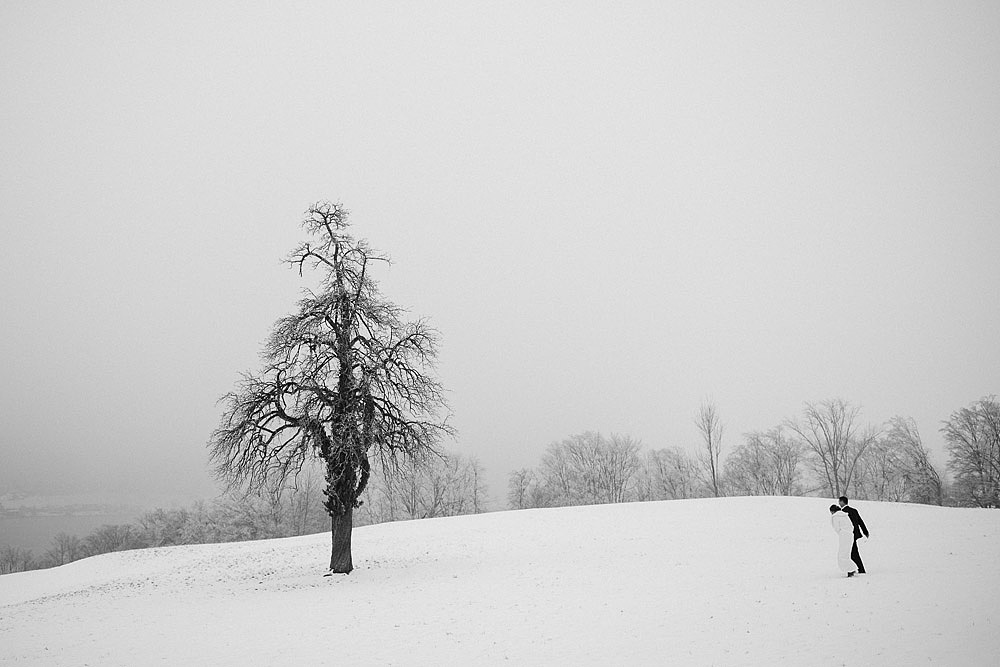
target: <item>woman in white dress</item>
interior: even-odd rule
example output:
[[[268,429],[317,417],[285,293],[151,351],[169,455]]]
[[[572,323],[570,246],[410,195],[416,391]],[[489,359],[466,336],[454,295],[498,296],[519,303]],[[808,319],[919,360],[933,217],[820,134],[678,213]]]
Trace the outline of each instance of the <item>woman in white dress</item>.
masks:
[[[838,546],[837,559],[839,568],[849,577],[853,577],[856,573],[856,566],[851,558],[851,551],[854,543],[853,526],[849,516],[841,510],[837,504],[830,505],[831,521],[833,529],[838,534]]]

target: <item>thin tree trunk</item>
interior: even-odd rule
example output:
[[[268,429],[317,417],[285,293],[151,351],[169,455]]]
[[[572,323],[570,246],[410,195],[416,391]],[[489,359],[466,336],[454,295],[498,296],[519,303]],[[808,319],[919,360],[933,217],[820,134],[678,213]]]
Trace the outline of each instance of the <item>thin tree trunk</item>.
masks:
[[[331,549],[330,572],[337,574],[350,574],[353,569],[351,543],[353,523],[353,503],[347,503],[344,512],[331,517]]]

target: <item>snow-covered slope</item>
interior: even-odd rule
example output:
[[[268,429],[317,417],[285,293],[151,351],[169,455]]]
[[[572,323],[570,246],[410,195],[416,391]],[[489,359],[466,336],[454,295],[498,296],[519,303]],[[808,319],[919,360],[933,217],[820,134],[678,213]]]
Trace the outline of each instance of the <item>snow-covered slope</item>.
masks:
[[[54,569],[0,577],[0,664],[35,665],[470,665],[493,664],[540,665],[842,665],[995,665],[1000,653],[1000,512],[856,502],[873,535],[860,546],[869,575],[846,579],[836,570],[836,542],[824,499],[732,498],[510,512],[363,527],[354,533],[355,572],[351,576],[321,577],[328,554],[328,535],[248,543],[175,547],[104,555]]]

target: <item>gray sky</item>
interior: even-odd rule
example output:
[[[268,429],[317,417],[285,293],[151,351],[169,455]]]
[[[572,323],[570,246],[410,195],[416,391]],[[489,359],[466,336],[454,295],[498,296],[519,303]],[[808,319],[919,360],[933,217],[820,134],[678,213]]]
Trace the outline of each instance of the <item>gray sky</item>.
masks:
[[[0,489],[211,494],[204,445],[220,414],[215,402],[256,359],[271,322],[291,309],[303,283],[278,261],[300,240],[300,215],[313,200],[340,200],[353,212],[354,231],[395,259],[382,278],[387,296],[438,326],[443,336],[441,370],[460,434],[452,449],[481,458],[499,502],[508,470],[535,464],[547,443],[587,429],[632,434],[648,448],[695,445],[697,406],[711,396],[726,427],[725,447],[799,413],[804,402],[840,397],[859,405],[873,424],[899,414],[916,418],[926,443],[940,453],[939,425],[952,411],[1000,388],[998,281],[1000,240],[1000,4],[993,2],[750,2],[746,3],[287,3],[0,3],[0,356]]]

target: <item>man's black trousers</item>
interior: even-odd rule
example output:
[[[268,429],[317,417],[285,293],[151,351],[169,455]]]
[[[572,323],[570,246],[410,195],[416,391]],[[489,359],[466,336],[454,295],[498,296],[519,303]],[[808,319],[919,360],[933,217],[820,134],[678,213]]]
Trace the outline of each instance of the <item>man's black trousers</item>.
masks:
[[[858,551],[857,540],[859,538],[855,538],[853,543],[851,555],[851,559],[857,566],[859,573],[865,573],[865,568],[861,558]]]

